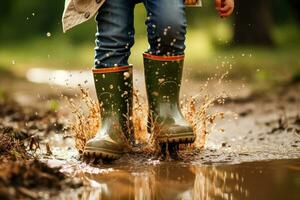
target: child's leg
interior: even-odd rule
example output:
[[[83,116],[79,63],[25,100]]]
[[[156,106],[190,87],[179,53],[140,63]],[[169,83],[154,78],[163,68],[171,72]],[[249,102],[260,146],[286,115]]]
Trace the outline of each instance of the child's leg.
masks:
[[[134,138],[133,129],[131,117],[132,117],[132,70],[127,61],[130,54],[130,49],[133,44],[134,40],[133,13],[135,2],[134,0],[107,0],[99,11],[96,19],[98,23],[98,30],[96,35],[95,62],[95,69],[93,71],[96,93],[99,101],[101,117],[100,122],[101,125],[96,133],[95,137],[86,142],[84,149],[84,155],[91,157],[98,157],[104,159],[117,159],[127,150],[127,141],[134,143]]]
[[[100,9],[96,18],[97,24],[96,42],[95,53],[95,67],[99,68],[117,66],[121,66],[128,65],[128,58],[130,55],[130,49],[134,42],[134,29],[133,14],[134,10],[135,2],[134,0],[107,0],[104,4]]]
[[[159,55],[180,55],[184,54],[185,47],[185,43],[186,27],[187,26],[185,12],[184,0],[144,0],[144,3],[147,10],[147,18],[146,22],[148,34],[148,39],[150,46],[148,52],[152,54]]]
[[[168,147],[171,152],[177,151],[180,143],[191,143],[195,141],[195,135],[191,126],[184,118],[180,109],[179,98],[183,67],[184,57],[186,26],[186,20],[183,0],[143,0],[147,9],[148,17],[146,22],[148,29],[148,39],[150,44],[150,48],[147,53],[144,53],[144,65],[146,88],[149,108],[148,127],[148,132],[151,133],[156,124],[159,124],[159,131],[156,136],[163,150]]]

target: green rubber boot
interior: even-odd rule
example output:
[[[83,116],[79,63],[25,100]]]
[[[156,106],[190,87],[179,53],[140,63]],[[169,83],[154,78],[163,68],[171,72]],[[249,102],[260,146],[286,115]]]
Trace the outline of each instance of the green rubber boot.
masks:
[[[157,56],[146,53],[144,53],[144,64],[146,87],[149,107],[148,128],[148,132],[151,133],[156,123],[158,126],[157,135],[157,139],[160,144],[169,143],[191,143],[195,141],[195,135],[192,128],[184,118],[181,112],[179,104],[179,96],[182,77],[183,63],[184,55],[176,56]]]
[[[129,143],[134,143],[134,138],[132,120],[132,66],[122,66],[124,67],[119,67],[96,69],[93,70],[96,91],[100,106],[101,118],[100,127],[95,137],[86,143],[84,151],[84,155],[100,158],[113,160],[120,158],[127,148]]]

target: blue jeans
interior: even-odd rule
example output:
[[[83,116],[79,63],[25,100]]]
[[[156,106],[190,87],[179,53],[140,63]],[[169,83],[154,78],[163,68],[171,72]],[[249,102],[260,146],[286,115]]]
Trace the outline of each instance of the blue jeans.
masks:
[[[137,3],[143,2],[147,12],[147,18],[145,23],[147,27],[148,41],[150,46],[147,52],[156,55],[180,55],[184,54],[185,47],[186,23],[184,0],[106,0],[106,1],[99,10],[96,17],[97,25],[95,56],[95,67],[99,68],[115,66],[121,66],[128,65],[128,59],[130,55],[130,50],[134,43],[134,8]]]

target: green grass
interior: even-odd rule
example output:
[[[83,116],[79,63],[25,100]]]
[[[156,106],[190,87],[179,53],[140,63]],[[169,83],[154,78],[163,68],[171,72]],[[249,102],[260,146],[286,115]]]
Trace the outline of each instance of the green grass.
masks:
[[[86,68],[93,65],[93,44],[88,44],[74,45],[66,40],[53,38],[47,38],[45,39],[39,39],[25,42],[21,44],[4,44],[0,50],[1,57],[0,58],[0,68],[7,68],[14,71],[20,71],[22,72],[28,68],[37,67],[58,68],[62,69],[81,68]]]
[[[229,77],[235,79],[241,79],[263,84],[266,83],[274,83],[288,80],[300,71],[300,41],[297,40],[299,33],[298,29],[293,26],[287,26],[274,29],[274,38],[277,44],[277,48],[260,48],[256,47],[234,48],[228,47],[228,42],[232,37],[232,32],[227,21],[223,21],[214,25],[211,21],[205,29],[201,28],[188,31],[186,49],[185,69],[194,77],[200,79],[205,79],[212,76],[216,73],[221,74],[229,70]],[[17,73],[24,74],[27,69],[35,67],[43,67],[59,69],[89,69],[93,67],[94,47],[94,41],[82,43],[75,45],[72,41],[68,40],[67,35],[55,33],[49,37],[45,36],[31,41],[26,41],[22,43],[9,43],[1,45],[0,54],[0,71],[10,71]],[[138,36],[134,45],[130,59],[130,63],[133,63],[135,67],[142,69],[142,54],[148,47],[146,36]]]

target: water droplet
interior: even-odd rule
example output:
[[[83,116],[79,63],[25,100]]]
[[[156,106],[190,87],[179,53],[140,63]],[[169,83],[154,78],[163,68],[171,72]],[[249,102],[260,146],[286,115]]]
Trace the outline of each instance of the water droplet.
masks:
[[[130,73],[128,72],[124,72],[123,74],[125,79],[129,78],[130,77]]]
[[[33,11],[32,16],[35,16],[35,13]]]
[[[164,82],[166,80],[163,78],[159,79],[158,80],[160,84]]]
[[[46,33],[47,37],[51,37],[51,33],[49,32]]]
[[[151,93],[153,94],[151,95],[155,96],[159,96],[159,93],[155,91]]]

